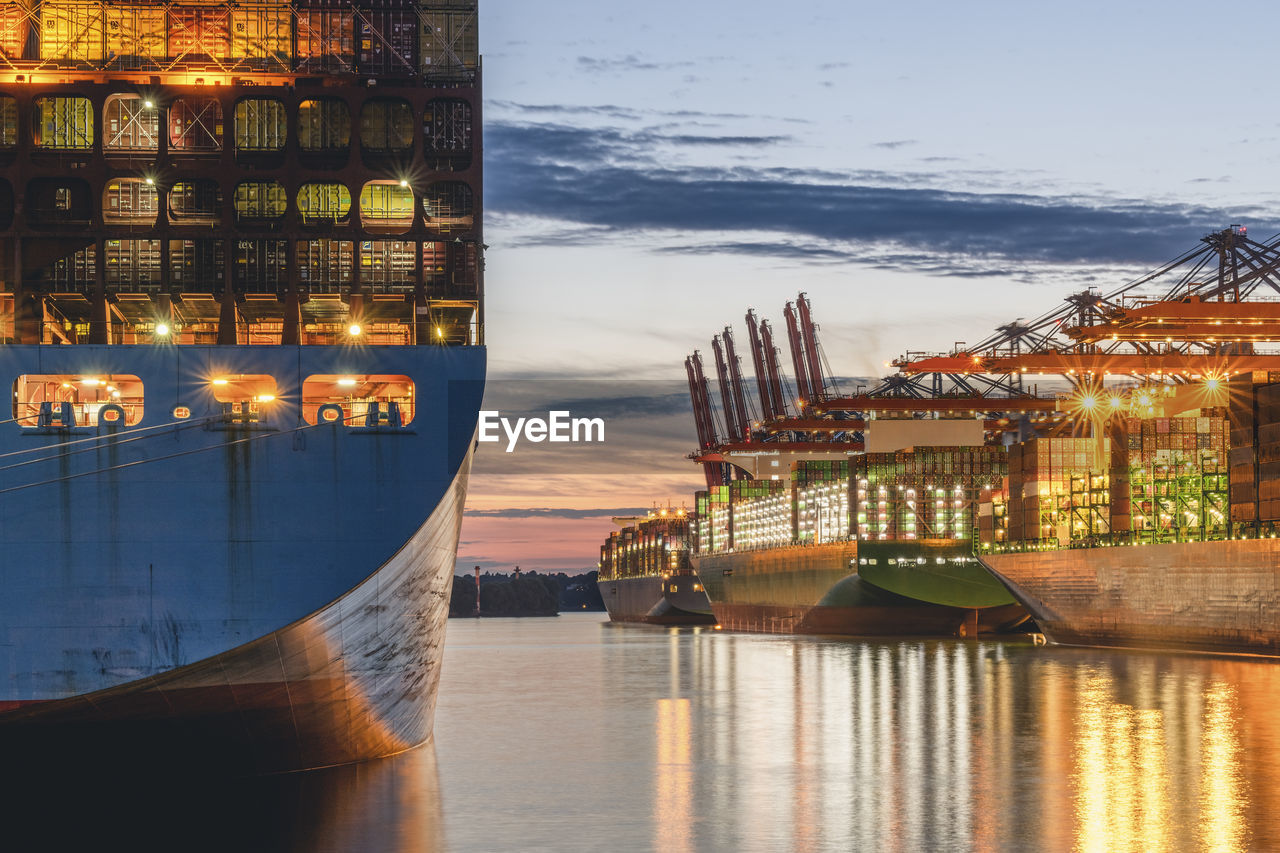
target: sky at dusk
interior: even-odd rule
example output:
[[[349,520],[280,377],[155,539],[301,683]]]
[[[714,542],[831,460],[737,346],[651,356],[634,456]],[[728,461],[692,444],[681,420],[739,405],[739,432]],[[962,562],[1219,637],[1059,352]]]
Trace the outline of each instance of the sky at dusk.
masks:
[[[665,502],[688,502],[703,476],[684,456],[696,445],[682,360],[730,323],[750,373],[743,313],[752,306],[781,332],[782,306],[803,290],[811,298],[827,358],[849,387],[889,373],[884,363],[908,350],[940,351],[984,338],[999,324],[1044,313],[1074,290],[1115,288],[1234,222],[1267,237],[1280,229],[1280,117],[1268,104],[1275,59],[1270,44],[1280,10],[1260,1],[1208,7],[1201,3],[821,2],[785,4],[714,0],[620,4],[564,0],[481,0],[485,142],[486,337],[490,356],[490,408],[536,413],[570,401],[576,414],[606,418],[605,445],[481,445],[474,468],[458,566],[577,571],[593,569],[611,517]]]

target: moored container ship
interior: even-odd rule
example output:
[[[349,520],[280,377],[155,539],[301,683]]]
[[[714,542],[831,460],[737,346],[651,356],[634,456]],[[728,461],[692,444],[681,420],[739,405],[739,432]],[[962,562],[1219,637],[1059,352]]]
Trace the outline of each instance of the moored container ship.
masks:
[[[1001,483],[1004,470],[1004,448],[984,445],[982,422],[953,423],[885,420],[872,426],[893,449],[850,454],[847,459],[799,459],[791,465],[790,480],[738,480],[697,494],[697,549],[693,562],[721,626],[738,630],[871,636],[890,635],[960,635],[1012,629],[1026,620],[1026,613],[972,554],[978,503]],[[943,433],[951,440],[966,435],[972,443],[949,445],[928,444]]]
[[[484,379],[479,69],[475,2],[414,3],[0,3],[0,116],[1,365],[12,390],[12,414],[0,427],[0,536],[7,557],[0,569],[0,741],[13,761],[48,758],[51,747],[134,762],[146,755],[234,772],[271,772],[341,764],[410,749],[430,736],[461,513]]]
[[[1279,655],[1280,646],[1280,549],[1275,538],[1280,517],[1275,466],[1280,460],[1280,388],[1265,371],[1222,380],[1202,378],[1203,393],[1222,405],[1184,411],[1173,417],[1113,418],[1109,458],[1076,465],[1076,471],[1047,471],[1043,438],[1013,448],[1009,486],[1004,525],[999,525],[980,557],[1027,607],[1050,640],[1064,644],[1166,648],[1190,651]],[[1134,398],[1161,393],[1141,388],[1129,395]]]
[[[613,520],[621,528],[611,533],[602,546],[597,578],[597,584],[611,619],[616,622],[636,622],[669,626],[714,624],[715,619],[702,584],[693,571],[690,559],[690,520],[685,510],[667,507],[640,517],[620,517]]]

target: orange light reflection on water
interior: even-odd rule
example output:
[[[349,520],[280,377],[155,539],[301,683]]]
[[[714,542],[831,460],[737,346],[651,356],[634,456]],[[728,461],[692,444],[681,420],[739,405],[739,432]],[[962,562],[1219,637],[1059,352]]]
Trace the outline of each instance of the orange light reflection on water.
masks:
[[[1172,719],[1163,707],[1140,707],[1114,699],[1118,684],[1110,673],[1083,675],[1077,693],[1076,723],[1077,729],[1073,781],[1075,793],[1076,833],[1074,849],[1083,853],[1125,851],[1148,853],[1182,848],[1188,836],[1198,829],[1201,849],[1219,851],[1245,850],[1248,838],[1243,816],[1248,805],[1241,773],[1240,736],[1231,686],[1217,680],[1200,696],[1198,680],[1189,680],[1176,708],[1184,719]],[[1182,803],[1169,765],[1185,765],[1196,757],[1183,754],[1199,746],[1199,826],[1184,825]],[[1199,744],[1179,738],[1181,732],[1200,732]]]
[[[1245,785],[1241,775],[1241,753],[1240,740],[1235,728],[1238,711],[1234,693],[1230,685],[1216,681],[1206,693],[1202,748],[1201,814],[1200,829],[1201,849],[1208,851],[1233,851],[1244,849],[1247,839],[1244,813],[1247,803]]]
[[[692,742],[690,700],[683,698],[657,700],[657,771],[655,777],[654,813],[655,849],[677,852],[691,850],[692,766]]]

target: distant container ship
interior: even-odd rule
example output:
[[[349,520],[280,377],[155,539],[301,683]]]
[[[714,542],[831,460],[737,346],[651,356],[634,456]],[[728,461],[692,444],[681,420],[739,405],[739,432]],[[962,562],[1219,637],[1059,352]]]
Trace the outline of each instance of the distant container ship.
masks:
[[[458,533],[484,379],[479,64],[474,1],[406,3],[0,3],[6,75],[0,83],[0,369],[13,407],[0,426],[0,590],[0,742],[14,775],[67,749],[132,767],[150,757],[239,772],[284,771],[357,761],[418,746],[431,732]]]
[[[690,559],[690,520],[684,510],[665,508],[641,517],[620,517],[613,520],[622,529],[612,532],[602,546],[597,581],[599,590],[612,620],[619,622],[637,622],[659,625],[714,625],[715,619],[701,581],[694,575]]]
[[[982,421],[948,422],[885,419],[872,426],[893,449],[846,455],[845,459],[800,459],[791,464],[788,479],[739,480],[697,494],[695,566],[720,625],[735,630],[852,635],[974,635],[980,632],[1012,629],[1026,620],[1026,612],[972,554],[980,501],[1001,486],[1005,468],[1003,447],[984,445]],[[929,445],[943,434],[950,440],[966,436],[969,444]],[[778,466],[785,457],[776,453],[768,465]]]

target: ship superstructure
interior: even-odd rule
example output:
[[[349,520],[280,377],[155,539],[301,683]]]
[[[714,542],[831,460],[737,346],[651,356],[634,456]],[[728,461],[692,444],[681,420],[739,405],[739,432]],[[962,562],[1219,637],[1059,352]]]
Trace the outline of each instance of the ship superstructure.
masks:
[[[195,756],[239,770],[280,770],[340,763],[407,749],[429,737],[460,517],[484,377],[479,56],[475,2],[312,2],[296,3],[0,3],[0,365],[12,389],[13,413],[0,429],[3,568],[0,735],[9,743],[151,744],[172,757]]]

